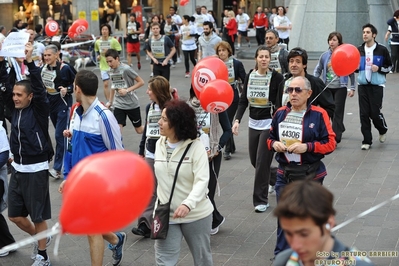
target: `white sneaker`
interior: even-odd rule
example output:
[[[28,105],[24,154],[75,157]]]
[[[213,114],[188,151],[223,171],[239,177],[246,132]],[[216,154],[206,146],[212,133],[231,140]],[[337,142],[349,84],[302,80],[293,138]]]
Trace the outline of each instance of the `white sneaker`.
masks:
[[[62,175],[61,172],[62,171],[58,171],[54,169],[50,169],[52,170],[49,170],[49,173],[52,178],[56,179],[60,179]]]
[[[185,73],[185,78],[186,78],[190,77],[190,73],[188,72]]]
[[[7,252],[0,253],[0,257],[4,257],[9,255],[9,251],[5,251]]]
[[[45,261],[44,257],[38,254],[37,254],[34,260],[34,264],[33,262],[32,266],[49,266],[51,265],[49,257]]]
[[[225,217],[223,217],[223,219],[219,225],[215,228],[211,229],[210,235],[214,235],[218,233],[219,229],[219,228],[225,221]]]
[[[240,46],[238,46],[237,45],[236,50],[239,50],[240,48]]]
[[[371,145],[369,144],[362,144],[361,146],[361,150],[369,150]]]
[[[182,62],[180,58],[180,56],[177,60],[177,63],[181,63]]]
[[[386,132],[385,134],[379,135],[379,139],[380,143],[384,143],[386,140]]]
[[[270,205],[269,204],[269,203],[265,205],[257,205],[255,208],[255,212],[265,212]]]
[[[149,56],[147,55],[146,54],[146,59],[147,61],[150,60]]]
[[[269,185],[268,193],[271,194],[275,191],[275,186],[273,186]]]
[[[251,43],[249,41],[248,43],[248,47],[251,47]]]
[[[150,77],[153,77],[153,72],[151,72]]]
[[[33,247],[31,257],[32,260],[35,260],[37,255],[38,255],[38,242],[36,241],[32,243]],[[52,239],[52,236],[48,237],[47,236],[46,246],[47,248],[50,244]]]

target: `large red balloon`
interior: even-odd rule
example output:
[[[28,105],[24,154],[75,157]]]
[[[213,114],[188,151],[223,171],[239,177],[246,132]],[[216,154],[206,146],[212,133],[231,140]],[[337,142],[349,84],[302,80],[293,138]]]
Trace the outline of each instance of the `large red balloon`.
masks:
[[[74,234],[101,234],[121,229],[129,224],[139,216],[146,208],[152,196],[154,187],[154,180],[152,171],[147,163],[140,156],[128,151],[109,151],[89,156],[78,163],[71,171],[65,184],[63,195],[63,202],[60,215],[60,222],[64,232]]]
[[[331,59],[331,64],[335,74],[338,76],[347,76],[351,74],[359,67],[360,61],[360,54],[358,50],[354,45],[348,44],[342,44],[336,48],[332,54]]]
[[[212,113],[220,113],[226,111],[231,104],[235,95],[231,86],[226,80],[217,79],[207,83],[203,88],[200,97],[200,101],[201,105],[205,111]]]
[[[223,61],[218,58],[214,57],[206,57],[197,63],[193,70],[193,74],[191,78],[193,88],[196,95],[198,99],[200,99],[200,95],[205,85],[209,82],[213,80],[219,79],[227,81],[228,79],[228,71],[227,67]]]
[[[51,37],[57,34],[58,30],[59,30],[59,26],[57,22],[53,20],[51,21],[49,21],[45,26],[45,31],[47,36]]]

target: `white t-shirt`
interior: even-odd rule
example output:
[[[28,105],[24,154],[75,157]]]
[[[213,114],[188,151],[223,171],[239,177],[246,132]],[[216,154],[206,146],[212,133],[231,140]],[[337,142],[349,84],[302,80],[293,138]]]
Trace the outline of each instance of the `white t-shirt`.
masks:
[[[291,25],[291,23],[287,16],[282,16],[276,15],[274,19],[274,26],[278,33],[280,39],[285,39],[289,37],[290,31],[291,30],[278,30],[277,27],[280,26],[287,26]]]
[[[367,47],[367,45],[365,45],[365,58],[366,56],[365,64],[366,62],[365,69],[365,74],[367,81],[371,81],[372,72],[373,58],[373,52],[376,47],[376,43],[374,43],[374,45],[370,47]]]
[[[249,16],[245,13],[240,14],[242,15],[238,14],[236,17],[236,19],[238,26],[238,30],[241,31],[246,31],[247,29],[248,21],[250,20]]]
[[[182,25],[180,28],[179,32],[181,36],[182,44],[182,50],[185,51],[191,51],[197,49],[197,47],[195,41],[195,37],[189,35],[197,34],[197,29],[195,25]]]

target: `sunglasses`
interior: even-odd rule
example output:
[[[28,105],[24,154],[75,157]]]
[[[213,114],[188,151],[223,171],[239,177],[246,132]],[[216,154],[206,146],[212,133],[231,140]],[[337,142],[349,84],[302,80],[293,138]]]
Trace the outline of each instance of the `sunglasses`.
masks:
[[[286,92],[291,93],[293,93],[294,89],[296,93],[300,93],[305,90],[309,90],[307,89],[303,89],[300,87],[288,87],[286,90]]]
[[[304,53],[303,50],[297,49],[293,49],[289,52],[291,53],[295,53],[301,55]]]

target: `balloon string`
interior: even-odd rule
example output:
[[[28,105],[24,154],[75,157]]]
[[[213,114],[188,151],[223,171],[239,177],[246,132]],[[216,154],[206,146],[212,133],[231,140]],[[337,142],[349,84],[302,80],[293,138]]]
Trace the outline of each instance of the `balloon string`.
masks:
[[[0,249],[0,253],[4,253],[6,252],[13,251],[21,247],[28,245],[37,241],[48,237],[53,236],[58,234],[59,236],[56,238],[59,238],[61,234],[62,233],[62,229],[59,223],[56,223],[53,227],[49,229],[39,233],[35,235],[21,240]],[[56,247],[57,251],[57,255],[58,253],[58,246]]]
[[[310,103],[309,106],[325,91],[332,82],[336,80],[338,76],[335,76],[324,88]]]
[[[399,198],[399,194],[396,194],[396,195],[389,199],[367,210],[352,218],[334,227],[331,231],[332,232],[336,231],[358,219],[380,208],[388,203],[393,201]]]

